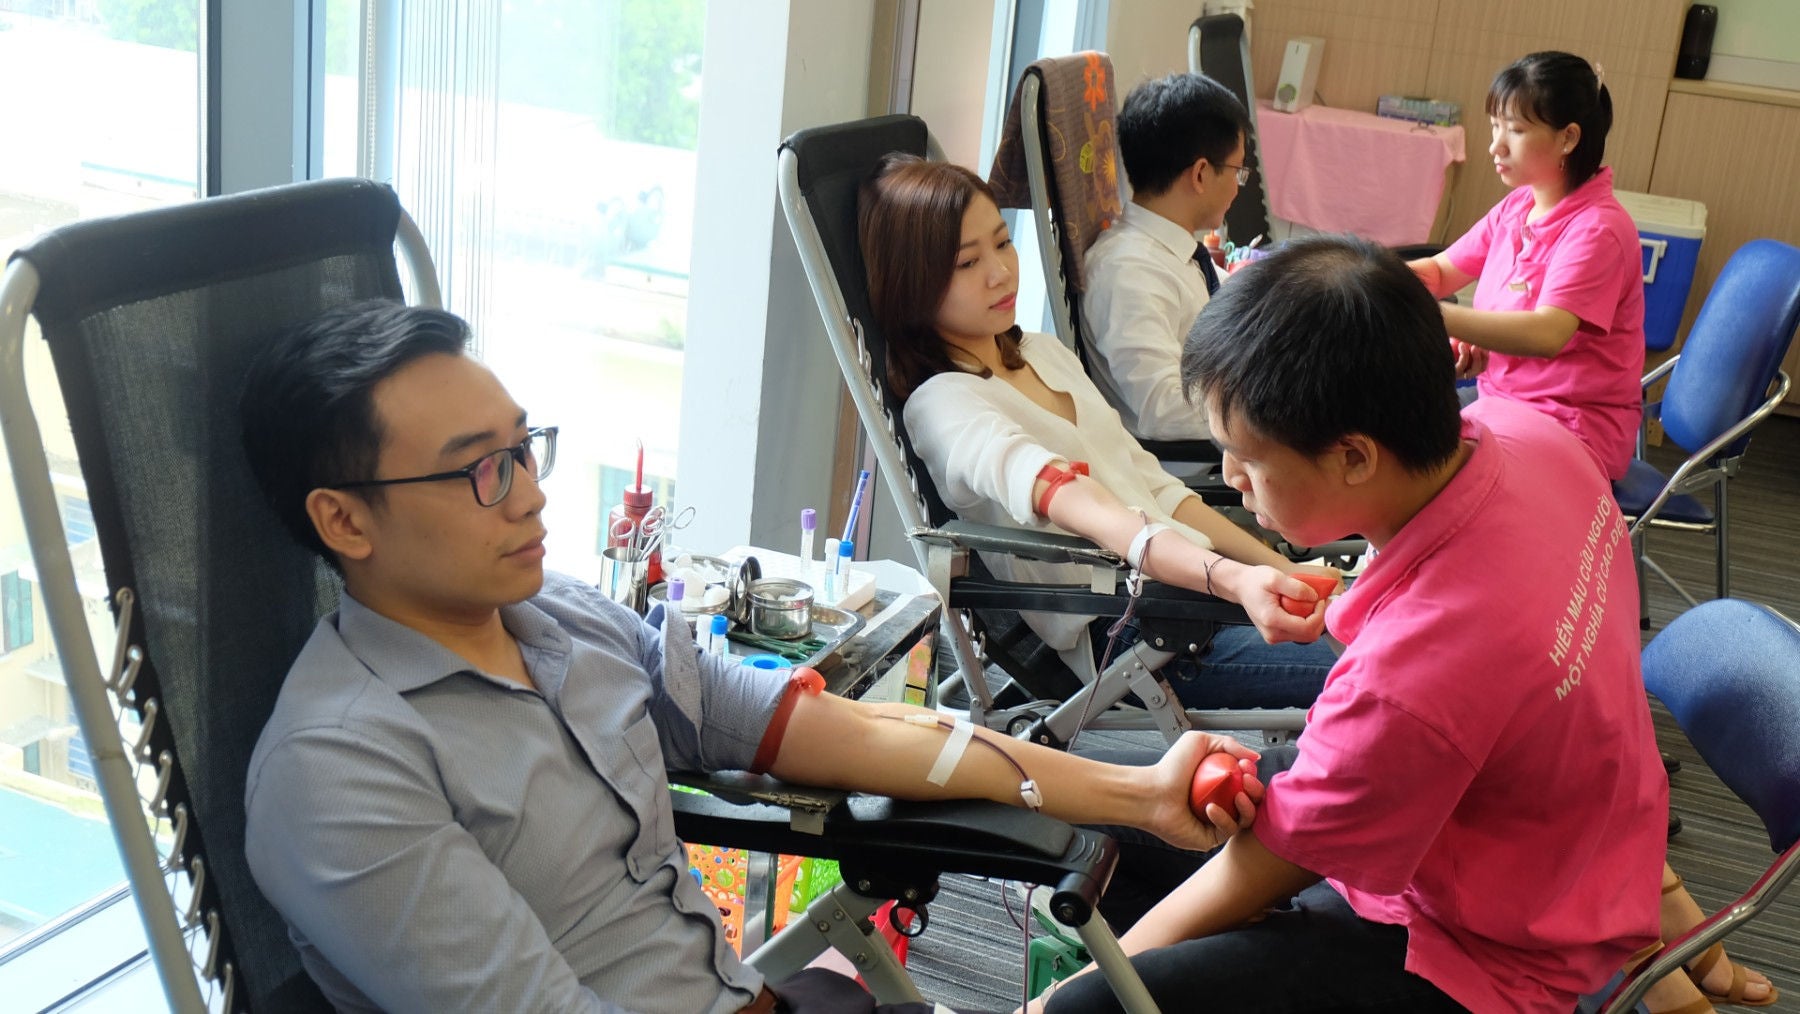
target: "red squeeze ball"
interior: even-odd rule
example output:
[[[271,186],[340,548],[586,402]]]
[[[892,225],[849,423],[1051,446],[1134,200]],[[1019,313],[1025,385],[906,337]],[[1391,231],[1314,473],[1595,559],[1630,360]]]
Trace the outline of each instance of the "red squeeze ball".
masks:
[[[1318,594],[1321,599],[1334,593],[1338,585],[1338,579],[1332,576],[1309,573],[1294,573],[1290,576],[1312,587]],[[1285,596],[1278,596],[1279,605],[1292,615],[1304,617],[1311,614],[1314,602],[1296,599]]]
[[[1190,806],[1195,815],[1205,819],[1207,803],[1216,803],[1228,813],[1236,815],[1234,800],[1243,787],[1243,776],[1237,758],[1227,753],[1217,752],[1205,757],[1196,769],[1190,790]]]

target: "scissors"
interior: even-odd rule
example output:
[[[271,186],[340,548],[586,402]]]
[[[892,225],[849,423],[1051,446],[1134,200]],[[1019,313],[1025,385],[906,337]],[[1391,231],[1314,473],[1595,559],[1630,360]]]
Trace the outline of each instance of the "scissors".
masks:
[[[637,522],[629,518],[622,518],[608,526],[608,544],[622,544],[628,546],[634,546],[639,537],[640,527]]]
[[[646,514],[641,524],[646,533],[653,538],[668,531],[680,530],[687,527],[695,513],[695,508],[690,505],[678,511],[671,518],[665,508],[659,505],[650,509]]]

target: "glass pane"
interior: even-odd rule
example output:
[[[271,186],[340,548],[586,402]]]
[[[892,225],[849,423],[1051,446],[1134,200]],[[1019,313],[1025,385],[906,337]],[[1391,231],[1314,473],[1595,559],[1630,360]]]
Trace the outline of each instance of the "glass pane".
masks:
[[[537,423],[562,426],[556,468],[547,482],[550,565],[577,574],[595,576],[604,517],[617,495],[616,469],[636,477],[641,440],[644,480],[663,505],[672,494],[684,350],[705,0],[514,0],[452,19],[438,2],[404,5],[394,185],[430,243],[449,307],[469,320],[486,359]],[[359,6],[352,0],[329,0],[324,164],[334,171],[354,165],[359,105],[353,78],[335,79],[331,68],[358,66]]]
[[[0,0],[0,123],[0,135],[12,139],[0,161],[0,260],[48,229],[79,219],[139,210],[195,198],[199,153],[198,0]],[[0,955],[13,940],[118,884],[123,878],[51,638],[7,462],[0,460],[0,608],[4,653],[0,653]],[[111,644],[111,621],[86,492],[46,350],[33,329],[26,337],[26,369],[32,402],[47,448],[58,501],[96,644]]]

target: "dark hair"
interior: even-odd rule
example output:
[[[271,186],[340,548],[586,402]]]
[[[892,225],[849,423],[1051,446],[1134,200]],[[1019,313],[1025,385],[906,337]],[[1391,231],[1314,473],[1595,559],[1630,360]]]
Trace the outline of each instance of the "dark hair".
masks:
[[[1563,164],[1568,189],[1572,190],[1589,181],[1599,170],[1604,156],[1605,140],[1613,119],[1611,95],[1587,60],[1565,52],[1547,51],[1529,54],[1497,73],[1486,97],[1486,113],[1492,117],[1510,109],[1514,116],[1560,130],[1572,123],[1579,125],[1580,137]]]
[[[341,571],[338,561],[319,538],[304,504],[315,488],[373,479],[384,435],[372,399],[374,387],[412,361],[430,354],[464,355],[470,333],[465,321],[448,312],[381,299],[340,306],[282,331],[256,356],[244,381],[239,404],[243,444],[252,473],[264,497],[292,536]],[[380,488],[362,494],[379,503]]]
[[[1460,439],[1459,403],[1454,388],[1454,365],[1440,309],[1415,274],[1391,251],[1360,238],[1324,235],[1295,242],[1241,270],[1213,296],[1192,327],[1181,360],[1183,388],[1191,402],[1208,398],[1223,422],[1241,417],[1258,433],[1306,455],[1315,457],[1347,434],[1360,433],[1375,439],[1409,470],[1423,473],[1451,459]]]
[[[1178,73],[1141,83],[1128,94],[1117,118],[1118,147],[1134,192],[1153,196],[1167,191],[1198,159],[1204,158],[1215,168],[1231,158],[1240,140],[1251,133],[1250,121],[1243,105],[1231,91],[1215,80],[1196,73]]]
[[[935,323],[954,271],[965,213],[978,195],[995,200],[990,187],[966,167],[897,153],[886,156],[859,193],[859,236],[874,319],[886,344],[886,368],[889,387],[902,404],[923,381],[939,373],[965,370],[953,361]],[[1017,324],[997,337],[1003,363],[1011,370],[1025,365],[1019,350],[1022,332]]]

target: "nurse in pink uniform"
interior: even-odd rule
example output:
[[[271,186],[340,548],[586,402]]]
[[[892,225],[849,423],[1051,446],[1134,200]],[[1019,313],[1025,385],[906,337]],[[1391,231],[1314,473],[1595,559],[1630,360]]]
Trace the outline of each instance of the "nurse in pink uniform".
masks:
[[[1444,253],[1409,263],[1429,289],[1440,297],[1477,281],[1473,307],[1444,304],[1443,311],[1456,353],[1459,378],[1479,375],[1478,395],[1521,401],[1556,418],[1583,442],[1611,480],[1623,477],[1643,418],[1640,382],[1644,360],[1644,302],[1637,229],[1614,196],[1612,170],[1601,166],[1612,110],[1611,97],[1593,64],[1569,53],[1541,52],[1524,57],[1496,74],[1485,102],[1493,138],[1488,149],[1500,179],[1515,189]]]

